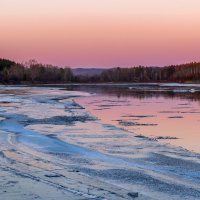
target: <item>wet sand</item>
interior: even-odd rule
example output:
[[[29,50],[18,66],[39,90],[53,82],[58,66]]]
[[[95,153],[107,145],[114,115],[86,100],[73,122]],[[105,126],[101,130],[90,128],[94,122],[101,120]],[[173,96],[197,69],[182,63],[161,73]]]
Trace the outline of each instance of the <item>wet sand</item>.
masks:
[[[182,148],[166,144],[162,144],[156,141],[145,138],[136,137],[137,135],[112,125],[103,123],[76,102],[76,98],[84,96],[90,96],[89,93],[73,91],[64,91],[57,88],[2,87],[0,89],[0,115],[1,119],[0,124],[0,197],[5,200],[60,199],[138,199],[200,199],[200,155]]]

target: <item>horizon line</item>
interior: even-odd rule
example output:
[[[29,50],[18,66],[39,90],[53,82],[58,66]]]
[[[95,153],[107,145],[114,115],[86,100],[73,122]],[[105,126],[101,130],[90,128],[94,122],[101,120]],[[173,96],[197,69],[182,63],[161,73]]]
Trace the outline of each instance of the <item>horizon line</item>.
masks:
[[[158,68],[173,66],[184,65],[194,63],[200,63],[200,61],[194,61],[182,62],[182,63],[180,62],[175,64],[163,65],[141,65],[141,64],[129,66],[108,66],[110,67],[106,66],[76,66],[62,65],[52,64],[39,61],[36,59],[29,59],[25,61],[17,61],[14,59],[10,58],[0,57],[0,59],[3,59],[12,61],[16,63],[17,64],[23,64],[23,66],[26,62],[33,61],[34,61],[39,64],[46,65],[51,65],[55,67],[67,68],[78,69],[104,69],[121,68],[126,68],[141,67],[139,66],[144,67],[160,67]]]

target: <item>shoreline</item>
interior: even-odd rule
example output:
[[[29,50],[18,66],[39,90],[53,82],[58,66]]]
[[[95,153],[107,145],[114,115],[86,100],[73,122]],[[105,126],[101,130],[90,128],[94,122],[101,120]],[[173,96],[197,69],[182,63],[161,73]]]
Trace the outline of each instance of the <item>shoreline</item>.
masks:
[[[82,92],[61,91],[55,88],[42,90],[42,92],[39,87],[32,91],[25,88],[25,92],[18,91],[19,95],[10,91],[10,97],[4,96],[1,91],[2,99],[17,104],[6,107],[1,113],[1,117],[6,117],[10,120],[14,119],[22,125],[25,132],[13,121],[1,121],[0,135],[1,147],[1,157],[0,172],[4,179],[1,183],[0,188],[2,191],[0,195],[6,199],[16,199],[16,194],[22,199],[26,192],[26,199],[56,199],[56,197],[74,199],[133,199],[129,193],[139,192],[137,200],[144,199],[157,199],[161,196],[165,199],[176,199],[179,197],[183,199],[194,199],[200,197],[200,184],[199,180],[200,172],[200,155],[175,147],[168,145],[163,145],[154,141],[150,141],[140,138],[130,137],[129,133],[113,126],[104,124],[97,120],[91,120],[87,118],[87,112],[71,100],[71,97],[75,98],[81,95],[89,95]],[[62,146],[58,140],[69,146],[59,152],[55,151],[54,145]],[[69,125],[65,125],[67,118],[62,118],[67,115],[77,116]],[[37,181],[38,185],[31,191],[25,185],[26,180],[31,188]],[[32,146],[23,139],[26,138],[36,146]],[[42,147],[47,148],[48,152],[42,152]],[[48,109],[48,113],[41,113],[43,109]],[[44,194],[43,190],[52,191],[48,194]],[[38,108],[34,110],[31,109],[34,105]],[[132,139],[127,142],[127,137]],[[40,143],[34,144],[36,141],[40,141]],[[12,129],[10,124],[15,125]],[[54,117],[59,115],[59,119]],[[77,117],[82,115],[82,119]],[[95,129],[95,134],[91,131]],[[84,151],[85,148],[90,151]],[[15,181],[10,183],[11,179]],[[82,120],[84,117],[84,124]]]

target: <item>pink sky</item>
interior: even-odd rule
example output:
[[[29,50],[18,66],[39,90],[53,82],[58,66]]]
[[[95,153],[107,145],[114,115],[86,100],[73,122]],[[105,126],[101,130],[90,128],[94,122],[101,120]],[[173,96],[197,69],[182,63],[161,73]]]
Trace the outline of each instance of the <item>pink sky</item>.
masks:
[[[144,65],[162,65],[182,63],[193,61],[200,61],[200,0],[0,0],[0,57],[10,58],[20,62],[28,60],[32,58],[44,63],[50,63],[56,65],[78,67],[106,67]]]

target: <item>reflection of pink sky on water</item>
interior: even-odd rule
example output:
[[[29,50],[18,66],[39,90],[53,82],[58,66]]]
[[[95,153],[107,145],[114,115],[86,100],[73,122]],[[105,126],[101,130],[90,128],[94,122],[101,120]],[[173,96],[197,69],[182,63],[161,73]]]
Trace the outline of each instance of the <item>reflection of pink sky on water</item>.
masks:
[[[104,123],[113,124],[119,127],[122,127],[137,134],[142,134],[148,136],[170,136],[179,138],[181,139],[169,140],[159,140],[162,142],[169,142],[174,145],[183,147],[195,151],[200,152],[200,145],[199,147],[200,135],[199,131],[200,129],[200,106],[199,102],[174,98],[175,99],[161,97],[157,98],[153,98],[139,99],[132,97],[124,97],[118,98],[113,96],[100,95],[96,96],[93,96],[89,98],[82,98],[77,101],[86,107],[86,109],[103,121]],[[118,124],[120,123],[116,120],[122,120],[130,122],[136,122],[142,124],[157,124],[157,126],[123,126]],[[136,116],[150,116],[148,117],[138,117]]]

